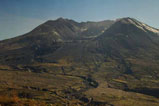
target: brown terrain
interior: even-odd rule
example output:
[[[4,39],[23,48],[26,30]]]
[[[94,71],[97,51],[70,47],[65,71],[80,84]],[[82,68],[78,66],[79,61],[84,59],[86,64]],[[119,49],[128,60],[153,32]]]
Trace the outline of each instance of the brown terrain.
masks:
[[[72,20],[60,18],[56,20],[50,20],[39,26],[28,33],[17,37],[1,41],[0,42],[0,104],[3,106],[54,106],[159,106],[159,51],[159,30],[143,23],[135,19],[127,17],[116,20],[107,20],[99,22],[85,22],[79,23]]]

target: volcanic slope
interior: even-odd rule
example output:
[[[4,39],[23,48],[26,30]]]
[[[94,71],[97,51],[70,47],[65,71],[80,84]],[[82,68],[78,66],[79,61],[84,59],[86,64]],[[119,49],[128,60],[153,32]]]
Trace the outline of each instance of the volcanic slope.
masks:
[[[17,91],[21,97],[25,97],[27,95],[31,95],[26,98],[34,98],[47,101],[48,103],[65,105],[69,103],[71,105],[79,104],[84,105],[92,105],[96,106],[109,105],[121,106],[125,105],[128,106],[141,105],[139,106],[152,105],[157,106],[159,103],[157,99],[159,92],[159,64],[159,30],[149,26],[132,18],[124,18],[113,21],[90,22],[78,23],[72,20],[64,19],[61,18],[54,21],[48,21],[36,28],[32,31],[22,36],[6,40],[0,42],[0,70],[2,76],[1,79],[1,91],[10,92],[13,90]]]

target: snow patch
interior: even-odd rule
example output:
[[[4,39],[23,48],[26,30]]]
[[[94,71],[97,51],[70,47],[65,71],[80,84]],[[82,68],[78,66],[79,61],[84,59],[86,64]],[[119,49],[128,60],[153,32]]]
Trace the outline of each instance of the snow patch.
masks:
[[[136,21],[134,22],[133,20],[129,19],[128,20],[129,22],[135,25],[139,28],[146,32],[149,31],[159,34],[159,30],[151,27],[143,23]]]
[[[159,30],[158,30],[147,25],[143,23],[141,24],[145,27],[144,28],[155,33],[159,33]]]
[[[82,28],[81,30],[82,32],[88,30],[87,28]]]

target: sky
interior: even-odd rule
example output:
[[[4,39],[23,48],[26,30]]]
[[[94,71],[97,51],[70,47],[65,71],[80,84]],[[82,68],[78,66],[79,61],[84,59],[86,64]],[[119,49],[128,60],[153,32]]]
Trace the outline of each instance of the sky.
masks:
[[[1,40],[21,35],[30,31],[39,25],[43,23],[48,20],[54,20],[60,17],[71,19],[72,19],[79,22],[84,21],[98,21],[110,19],[115,19],[125,17],[130,17],[138,19],[138,20],[156,28],[159,28],[159,0],[0,0],[0,40]]]

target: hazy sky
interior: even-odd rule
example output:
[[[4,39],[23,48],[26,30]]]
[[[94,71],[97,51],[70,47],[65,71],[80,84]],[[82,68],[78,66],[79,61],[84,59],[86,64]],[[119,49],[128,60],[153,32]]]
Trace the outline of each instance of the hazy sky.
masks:
[[[114,19],[124,17],[133,17],[154,27],[159,28],[159,0],[0,0],[0,40],[12,37],[23,34],[30,31],[37,26],[42,23],[48,20],[53,20],[59,17],[69,18],[79,22],[82,21],[97,21],[109,19]]]

